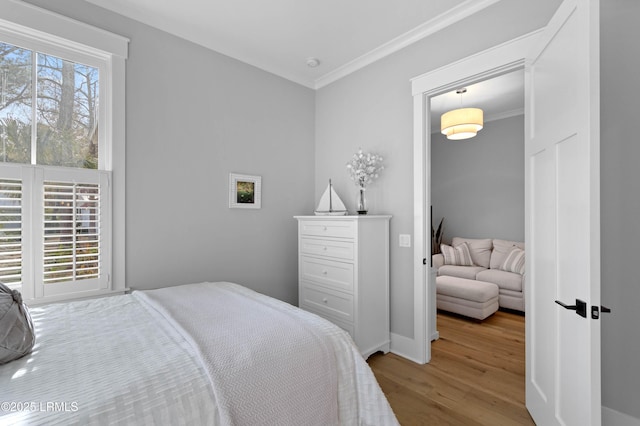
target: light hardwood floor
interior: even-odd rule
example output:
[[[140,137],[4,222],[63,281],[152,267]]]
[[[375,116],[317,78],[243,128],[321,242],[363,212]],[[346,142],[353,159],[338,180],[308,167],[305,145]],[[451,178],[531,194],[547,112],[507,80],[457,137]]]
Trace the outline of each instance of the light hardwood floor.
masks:
[[[482,322],[478,322],[439,311],[437,322],[440,339],[432,343],[432,358],[430,364],[420,365],[393,354],[374,354],[368,360],[401,425],[535,425],[525,407],[525,361],[524,316],[512,313],[499,311]]]

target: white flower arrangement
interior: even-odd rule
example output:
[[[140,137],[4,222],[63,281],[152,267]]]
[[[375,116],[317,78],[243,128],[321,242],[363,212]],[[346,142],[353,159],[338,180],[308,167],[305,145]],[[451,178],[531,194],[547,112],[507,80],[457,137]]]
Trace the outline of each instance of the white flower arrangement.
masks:
[[[382,164],[383,158],[377,154],[367,153],[363,153],[361,147],[353,156],[346,166],[351,178],[359,188],[364,188],[369,184],[379,177],[379,173],[385,168]]]

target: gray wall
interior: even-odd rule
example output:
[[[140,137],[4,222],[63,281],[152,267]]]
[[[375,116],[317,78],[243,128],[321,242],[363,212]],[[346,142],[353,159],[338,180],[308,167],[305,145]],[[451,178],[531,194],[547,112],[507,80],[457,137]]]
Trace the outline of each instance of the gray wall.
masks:
[[[543,2],[502,1],[471,17],[466,19],[317,91],[316,110],[316,150],[315,193],[318,200],[328,179],[332,178],[336,189],[349,209],[354,210],[356,189],[348,177],[345,164],[358,147],[384,155],[386,166],[378,181],[367,190],[371,213],[391,213],[390,290],[392,332],[413,338],[413,248],[398,248],[398,234],[413,234],[413,104],[410,79],[417,76],[544,26],[559,4],[560,0],[547,0]]]
[[[637,115],[640,110],[640,81],[637,76],[640,65],[640,51],[638,44],[640,29],[637,22],[640,15],[640,3],[635,0],[601,0],[601,176],[602,304],[612,308],[612,313],[602,315],[602,371],[603,405],[640,419],[640,276],[638,265],[640,250],[640,155],[637,128]]]
[[[31,3],[130,38],[130,46],[126,78],[127,141],[126,150],[126,267],[127,285],[137,290],[194,282],[222,280],[234,281],[288,302],[297,303],[297,228],[293,215],[311,211],[314,206],[314,91],[176,37],[78,0],[32,0]],[[230,172],[262,175],[262,210],[228,209],[228,176]]]
[[[379,181],[370,188],[368,196],[372,213],[391,213],[392,331],[412,337],[413,309],[412,250],[397,248],[397,233],[412,233],[412,104],[409,79],[544,25],[560,1],[550,0],[544,2],[502,1],[485,11],[318,91],[314,123],[314,92],[254,68],[78,0],[28,0],[32,3],[131,38],[127,71],[127,282],[132,288],[148,288],[205,280],[234,280],[281,299],[296,302],[296,226],[291,216],[312,211],[330,176],[350,210],[354,208],[355,188],[347,177],[344,165],[358,146],[384,154],[387,165]],[[602,301],[615,310],[603,319],[603,405],[640,418],[640,370],[636,364],[640,350],[640,280],[635,266],[640,248],[640,196],[636,182],[640,182],[640,145],[633,127],[636,112],[640,110],[638,68],[637,42],[640,32],[635,22],[640,14],[640,5],[634,0],[602,0]],[[227,209],[227,179],[230,171],[263,175],[263,210],[254,211]],[[169,90],[177,82],[181,90]]]
[[[524,242],[524,116],[520,115],[495,121],[485,122],[484,127],[474,138],[457,141],[449,140],[439,132],[432,133],[431,144],[431,183],[434,227],[438,226],[440,219],[444,216],[444,241],[449,242],[456,236],[471,238],[497,238]]]

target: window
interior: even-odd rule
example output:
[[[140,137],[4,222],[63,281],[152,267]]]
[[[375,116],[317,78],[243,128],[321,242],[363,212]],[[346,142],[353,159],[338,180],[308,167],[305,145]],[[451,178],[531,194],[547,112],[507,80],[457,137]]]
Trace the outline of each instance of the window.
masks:
[[[0,137],[2,141],[1,162],[48,165],[94,169],[98,169],[99,71],[96,67],[76,63],[0,41]]]
[[[118,265],[118,282],[113,283],[113,236],[114,228],[123,249],[124,213],[123,205],[114,211],[113,191],[124,191],[123,183],[115,190],[112,184],[114,163],[123,162],[124,116],[113,113],[117,98],[124,104],[124,56],[56,36],[36,29],[0,20],[0,281],[21,290],[27,302],[36,303],[124,291],[124,264]],[[38,25],[46,15],[46,22],[77,26],[79,40],[93,40],[95,44],[111,46],[114,41],[126,44],[126,40],[32,6],[19,5],[16,15],[22,21],[30,17]]]

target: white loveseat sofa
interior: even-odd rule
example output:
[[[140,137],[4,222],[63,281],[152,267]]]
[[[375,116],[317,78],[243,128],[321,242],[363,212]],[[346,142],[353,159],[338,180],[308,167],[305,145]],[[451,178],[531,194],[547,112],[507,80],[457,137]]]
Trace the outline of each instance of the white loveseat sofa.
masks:
[[[473,266],[462,266],[454,264],[445,264],[445,257],[441,254],[433,255],[433,265],[437,270],[437,275],[460,278],[456,284],[465,285],[473,285],[468,280],[480,281],[497,285],[499,302],[499,307],[525,312],[524,296],[525,282],[525,273],[512,272],[505,265],[505,261],[514,248],[524,249],[524,243],[497,239],[471,239],[455,237],[452,241],[452,246],[456,247],[464,242],[468,246]],[[449,278],[447,282],[453,282]]]

